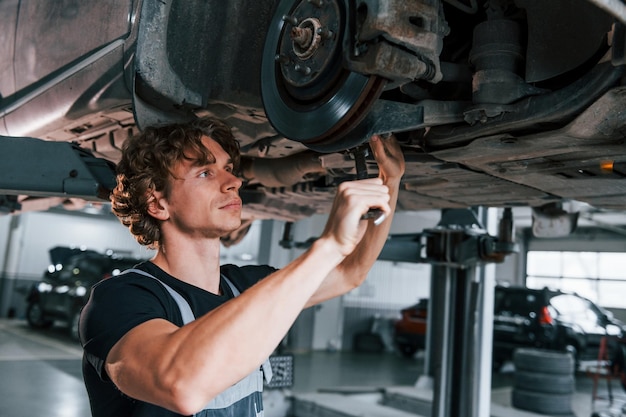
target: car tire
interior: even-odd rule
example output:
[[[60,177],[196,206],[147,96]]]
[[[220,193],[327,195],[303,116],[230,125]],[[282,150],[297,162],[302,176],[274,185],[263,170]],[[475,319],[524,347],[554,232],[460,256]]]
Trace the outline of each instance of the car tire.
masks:
[[[379,353],[384,351],[385,346],[380,335],[375,333],[369,332],[359,332],[354,335],[353,340],[353,347],[354,351],[358,352]]]
[[[613,371],[619,377],[622,388],[626,391],[626,346],[620,341],[616,347],[612,361],[611,359]]]
[[[539,349],[520,348],[522,349],[516,349],[513,356],[515,369],[518,370],[542,373],[565,375],[571,375],[574,371],[574,358],[568,353]]]
[[[402,345],[398,345],[398,348],[403,357],[409,358],[412,358],[415,354],[417,352],[418,348],[414,346],[403,344]]]
[[[525,391],[533,391],[554,394],[571,394],[575,389],[575,379],[573,375],[541,373],[537,372],[516,371],[514,377],[515,388]]]
[[[515,377],[511,400],[513,407],[524,410],[542,414],[559,415],[572,415],[572,395],[575,389],[574,374],[574,359],[570,353],[538,349],[521,348],[514,351],[513,358],[515,369]]]
[[[542,414],[555,415],[573,415],[572,408],[572,394],[553,394],[538,392],[515,389],[512,393],[512,403],[513,407],[524,410]]]
[[[33,328],[39,329],[43,329],[51,327],[54,322],[45,318],[42,307],[38,301],[34,301],[29,303],[27,307],[26,314],[26,318],[29,325]]]

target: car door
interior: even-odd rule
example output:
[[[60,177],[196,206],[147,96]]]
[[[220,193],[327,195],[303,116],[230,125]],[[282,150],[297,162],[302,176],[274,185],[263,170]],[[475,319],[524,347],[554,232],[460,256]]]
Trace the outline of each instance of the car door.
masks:
[[[597,310],[589,300],[573,294],[566,294],[553,297],[550,302],[553,307],[557,310],[559,321],[569,327],[571,331],[576,333],[581,343],[580,347],[586,355],[584,356],[594,357],[597,353],[601,338],[607,334]]]
[[[524,289],[503,289],[497,288],[495,293],[494,314],[494,349],[506,348],[510,349],[527,345],[534,345],[538,342],[537,338],[537,334],[541,332],[536,319],[541,303],[541,297],[538,293]]]

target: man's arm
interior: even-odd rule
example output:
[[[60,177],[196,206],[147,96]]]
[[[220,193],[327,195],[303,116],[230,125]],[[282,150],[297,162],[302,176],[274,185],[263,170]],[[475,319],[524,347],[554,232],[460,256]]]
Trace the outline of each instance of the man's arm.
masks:
[[[118,388],[128,396],[164,407],[184,415],[194,414],[218,394],[254,370],[271,354],[327,275],[354,250],[363,235],[366,224],[359,219],[371,207],[379,207],[390,213],[388,188],[382,184],[382,179],[375,178],[341,184],[331,210],[331,219],[320,238],[306,252],[284,268],[272,274],[237,297],[198,319],[180,328],[162,319],[152,319],[132,329],[115,344],[106,359],[105,368],[108,375]]]
[[[337,267],[332,270],[306,305],[308,307],[343,294],[359,286],[367,277],[369,271],[378,257],[387,239],[391,225],[393,216],[396,206],[401,178],[404,173],[405,165],[403,154],[395,138],[392,135],[386,138],[375,136],[369,143],[379,168],[379,177],[389,189],[389,213],[385,213],[387,218],[377,227],[373,221],[369,221],[365,234],[354,251],[343,260]]]

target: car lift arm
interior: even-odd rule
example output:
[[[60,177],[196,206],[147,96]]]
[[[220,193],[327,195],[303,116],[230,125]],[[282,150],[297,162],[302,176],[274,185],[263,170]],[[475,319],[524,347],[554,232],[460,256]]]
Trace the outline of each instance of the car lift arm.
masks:
[[[46,141],[34,138],[0,136],[0,204],[4,203],[4,211],[12,212],[20,209],[20,204],[12,196],[25,195],[35,197],[53,197],[78,198],[90,201],[106,201],[116,183],[114,163],[94,156],[90,152],[74,143]]]

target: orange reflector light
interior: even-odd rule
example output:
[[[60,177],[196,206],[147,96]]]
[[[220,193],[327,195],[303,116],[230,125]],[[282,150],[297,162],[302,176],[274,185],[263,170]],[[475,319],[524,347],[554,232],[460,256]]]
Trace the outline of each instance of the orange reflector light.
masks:
[[[608,161],[603,161],[600,163],[600,167],[602,171],[609,172],[613,172],[614,165],[614,161],[610,161],[606,160]]]

